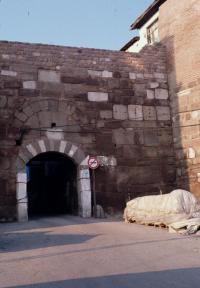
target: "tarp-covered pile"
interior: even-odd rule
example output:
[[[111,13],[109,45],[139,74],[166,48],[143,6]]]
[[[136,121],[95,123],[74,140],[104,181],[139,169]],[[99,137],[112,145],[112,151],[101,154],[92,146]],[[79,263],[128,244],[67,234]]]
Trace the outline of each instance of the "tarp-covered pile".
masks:
[[[179,189],[171,192],[171,193],[162,195],[150,196],[139,197],[127,202],[126,208],[124,212],[124,217],[126,222],[132,223],[134,222],[142,224],[153,225],[157,225],[169,227],[169,232],[176,232],[190,234],[197,232],[200,228],[200,206],[197,200],[194,195],[189,192],[184,190]]]

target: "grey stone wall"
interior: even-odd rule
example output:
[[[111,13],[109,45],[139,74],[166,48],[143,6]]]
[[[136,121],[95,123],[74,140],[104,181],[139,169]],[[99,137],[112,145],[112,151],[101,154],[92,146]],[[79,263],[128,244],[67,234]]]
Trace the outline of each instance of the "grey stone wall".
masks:
[[[175,178],[174,155],[173,155],[171,122],[168,93],[165,52],[164,48],[158,45],[145,47],[139,54],[112,51],[29,44],[6,42],[0,42],[0,157],[0,218],[13,218],[16,214],[16,168],[19,151],[23,150],[23,145],[27,145],[38,139],[53,139],[54,141],[67,140],[81,148],[86,155],[97,155],[101,162],[101,167],[96,170],[97,203],[103,206],[104,210],[113,211],[123,208],[127,199],[131,197],[160,193],[160,188],[164,193],[170,191],[174,184]],[[25,131],[21,147],[16,145],[16,139],[19,139],[21,130]],[[51,128],[54,122],[56,127]]]

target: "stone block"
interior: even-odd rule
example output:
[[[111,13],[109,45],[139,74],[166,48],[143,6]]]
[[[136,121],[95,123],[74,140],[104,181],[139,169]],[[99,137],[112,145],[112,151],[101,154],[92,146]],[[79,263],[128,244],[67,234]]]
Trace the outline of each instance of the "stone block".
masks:
[[[156,120],[156,111],[155,107],[151,106],[143,106],[144,121],[145,120],[150,120],[148,121]]]
[[[117,120],[124,120],[128,119],[128,109],[126,105],[119,105],[115,104],[117,105],[113,105],[113,118]]]
[[[113,77],[113,73],[109,71],[104,70],[102,73],[102,77],[105,78],[112,78]]]
[[[27,202],[27,186],[26,182],[18,182],[17,185],[17,198],[18,202]]]
[[[129,77],[131,80],[135,80],[136,78],[136,73],[129,72],[131,73],[129,73]]]
[[[160,121],[169,121],[171,118],[170,112],[170,108],[169,107],[165,107],[157,106],[156,109],[157,115],[157,119]]]
[[[24,81],[23,83],[23,87],[24,89],[28,89],[32,90],[36,89],[36,81]]]
[[[156,131],[145,131],[144,136],[144,140],[145,146],[158,146],[159,143],[158,138]]]
[[[60,83],[61,81],[60,73],[56,71],[50,70],[39,70],[38,73],[38,80],[42,82],[51,82]]]
[[[142,73],[137,73],[136,76],[136,78],[140,79],[144,79],[144,74]]]
[[[159,83],[155,82],[151,82],[150,84],[150,88],[153,89],[155,89],[159,87]]]
[[[112,141],[115,144],[119,145],[134,144],[134,135],[133,131],[126,131],[125,129],[121,128],[113,130]]]
[[[93,77],[102,77],[102,71],[90,70],[88,70],[88,74]]]
[[[166,89],[156,89],[155,92],[155,97],[156,99],[167,100],[169,96],[168,90]]]
[[[16,112],[15,115],[16,118],[21,121],[24,122],[27,120],[27,115],[22,112]]]
[[[78,174],[78,179],[90,179],[90,173],[89,169],[79,169]]]
[[[47,138],[52,140],[59,141],[64,139],[64,134],[62,130],[63,129],[57,128],[50,128],[52,129],[48,129],[48,131],[46,133]]]
[[[100,92],[88,92],[88,101],[95,102],[107,102],[108,100],[108,93]]]
[[[18,203],[17,210],[17,217],[19,222],[24,222],[28,221],[28,208],[27,203]]]
[[[190,159],[194,159],[196,156],[196,152],[195,151],[191,146],[188,150],[188,158]]]
[[[128,116],[130,120],[141,121],[143,120],[143,113],[142,106],[140,105],[128,105]]]
[[[112,119],[113,115],[113,112],[110,110],[104,110],[100,111],[100,118],[103,119]]]
[[[155,97],[155,92],[152,90],[148,89],[147,92],[147,99],[154,99]]]
[[[72,145],[68,153],[67,153],[69,157],[73,158],[73,157],[76,152],[78,148],[77,146],[73,145]]]
[[[17,175],[17,183],[26,183],[27,181],[27,174],[25,173],[19,172]]]
[[[155,78],[161,79],[165,79],[166,78],[166,74],[162,73],[155,72],[154,75]]]
[[[6,106],[7,102],[7,97],[2,95],[0,95],[0,108],[4,108]]]
[[[32,154],[32,156],[36,156],[38,153],[38,152],[35,147],[31,144],[30,144],[26,146],[27,150],[31,153],[29,154]]]
[[[81,151],[83,150],[77,149],[73,156],[73,158],[77,165],[78,164],[79,165],[85,158],[85,154]]]
[[[42,153],[46,152],[47,150],[47,146],[46,148],[45,141],[43,140],[39,140],[38,143],[38,145]]]
[[[91,187],[90,183],[90,179],[84,178],[82,178],[78,180],[78,190],[81,191],[84,195],[84,191],[90,191]]]
[[[17,76],[17,72],[8,70],[1,70],[1,75],[4,76],[16,77]]]

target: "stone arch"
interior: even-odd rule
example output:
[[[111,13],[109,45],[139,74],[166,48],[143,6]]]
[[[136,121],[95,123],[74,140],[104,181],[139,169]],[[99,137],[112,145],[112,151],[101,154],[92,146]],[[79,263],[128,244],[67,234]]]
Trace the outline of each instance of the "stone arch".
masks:
[[[52,151],[62,153],[71,158],[77,166],[77,181],[78,197],[79,215],[85,218],[91,217],[91,196],[90,175],[88,165],[88,158],[80,147],[66,140],[54,140],[46,138],[42,138],[32,142],[22,145],[17,159],[17,178],[16,182],[17,188],[17,213],[18,221],[28,221],[28,206],[27,187],[27,183],[26,164],[34,157],[39,154]]]

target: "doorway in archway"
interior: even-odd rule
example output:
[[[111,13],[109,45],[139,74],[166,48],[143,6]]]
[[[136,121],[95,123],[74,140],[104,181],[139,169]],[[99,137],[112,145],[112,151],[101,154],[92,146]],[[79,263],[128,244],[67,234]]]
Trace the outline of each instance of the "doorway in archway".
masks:
[[[28,207],[28,217],[35,216],[49,215],[64,214],[69,214],[78,215],[78,205],[77,180],[77,168],[73,161],[65,155],[61,153],[57,152],[46,152],[38,155],[33,158],[28,162],[26,167],[27,171],[27,185]]]

